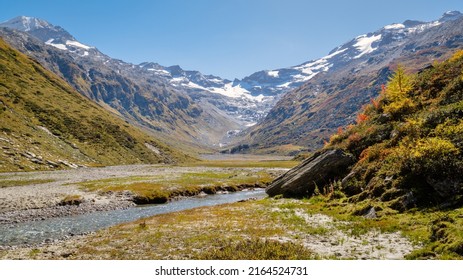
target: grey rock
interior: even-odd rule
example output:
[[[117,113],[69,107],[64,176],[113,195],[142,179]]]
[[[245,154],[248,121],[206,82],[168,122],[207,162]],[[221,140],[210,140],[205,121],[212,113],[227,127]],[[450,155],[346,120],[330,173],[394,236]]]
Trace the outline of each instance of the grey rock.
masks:
[[[374,207],[371,207],[363,216],[364,218],[371,219],[377,218],[376,212]]]
[[[344,174],[348,172],[348,167],[354,163],[354,157],[341,150],[329,150],[316,154],[305,160],[300,164],[275,180],[266,188],[266,193],[270,196],[282,195],[286,197],[293,197],[310,196],[314,193],[316,186],[322,186],[337,178],[341,178]]]
[[[31,162],[37,164],[43,164],[43,161],[41,159],[37,158],[34,158],[30,159]]]
[[[53,167],[59,167],[59,164],[50,160],[46,160],[46,163]]]

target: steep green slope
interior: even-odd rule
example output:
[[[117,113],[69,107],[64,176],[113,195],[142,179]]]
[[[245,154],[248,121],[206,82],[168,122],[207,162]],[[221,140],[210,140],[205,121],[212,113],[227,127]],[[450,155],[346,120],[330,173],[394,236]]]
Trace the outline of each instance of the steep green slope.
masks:
[[[459,51],[448,60],[442,63],[437,63],[416,75],[408,75],[400,66],[383,90],[378,99],[372,101],[357,118],[357,124],[348,127],[346,131],[340,128],[338,134],[332,135],[328,148],[343,148],[356,156],[358,160],[351,172],[342,182],[342,191],[348,195],[350,201],[356,202],[368,199],[378,200],[393,209],[401,211],[415,207],[450,206],[460,206],[463,202],[463,61],[463,51]]]
[[[28,170],[37,169],[48,169],[79,165],[104,165],[146,163],[164,163],[180,161],[185,157],[181,154],[176,152],[118,118],[79,94],[61,79],[52,73],[46,70],[36,62],[8,46],[4,41],[0,41],[0,171]]]

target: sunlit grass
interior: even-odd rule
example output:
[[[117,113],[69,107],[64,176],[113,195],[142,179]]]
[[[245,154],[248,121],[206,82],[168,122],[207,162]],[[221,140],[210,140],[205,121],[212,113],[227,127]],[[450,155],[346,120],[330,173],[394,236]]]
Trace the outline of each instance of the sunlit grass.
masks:
[[[112,191],[116,192],[125,191],[132,191],[136,196],[135,203],[163,203],[176,196],[192,196],[204,192],[208,194],[212,194],[218,191],[236,191],[244,188],[253,187],[264,187],[273,180],[275,176],[265,170],[253,171],[249,171],[241,169],[229,169],[225,170],[210,170],[198,172],[190,172],[171,174],[170,173],[159,175],[115,178],[84,182],[80,184],[84,190],[91,191],[105,192]]]
[[[300,163],[299,161],[289,160],[270,160],[254,161],[232,160],[204,160],[200,161],[182,164],[182,166],[199,167],[201,166],[206,167],[224,167],[245,168],[290,168],[294,167]]]
[[[351,236],[365,241],[361,245],[372,250],[369,239],[361,239],[370,231],[401,232],[418,244],[429,245],[429,222],[434,218],[423,213],[389,213],[373,220],[350,214],[343,204],[338,201],[327,201],[323,198],[318,197],[307,200],[281,199],[267,199],[200,208],[159,215],[105,229],[80,240],[66,245],[72,254],[70,258],[85,259],[299,259],[340,258],[333,255],[321,255],[307,248],[306,240],[307,236],[317,236],[321,239],[328,239],[336,232],[343,232],[344,236],[330,242],[340,246]],[[313,223],[304,219],[318,215],[326,215],[327,223]],[[384,249],[382,244],[376,244],[374,250]],[[36,254],[33,258],[42,258],[42,254]],[[442,259],[448,255],[433,256]],[[355,258],[357,252],[353,252],[351,258]],[[424,255],[417,250],[418,257]],[[358,248],[359,255],[363,248]]]

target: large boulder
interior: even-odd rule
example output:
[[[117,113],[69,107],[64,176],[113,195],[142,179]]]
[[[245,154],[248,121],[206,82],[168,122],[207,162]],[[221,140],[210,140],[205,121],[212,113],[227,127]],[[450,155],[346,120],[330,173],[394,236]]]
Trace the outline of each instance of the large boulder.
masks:
[[[337,148],[336,150],[328,150],[317,153],[303,161],[303,162],[276,179],[266,188],[266,192],[269,196],[282,195],[285,197],[305,197],[313,195],[316,187],[317,186],[321,187],[335,180],[342,178],[348,171],[348,167],[354,163],[354,157]]]

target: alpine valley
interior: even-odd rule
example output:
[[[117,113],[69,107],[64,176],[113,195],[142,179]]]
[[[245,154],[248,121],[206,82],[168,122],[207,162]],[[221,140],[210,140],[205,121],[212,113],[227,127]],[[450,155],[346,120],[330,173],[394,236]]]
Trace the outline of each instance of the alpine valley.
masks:
[[[108,56],[86,42],[81,42],[67,31],[42,19],[20,16],[0,24],[0,259],[264,259],[287,260],[316,259],[463,259],[463,13],[449,10],[436,20],[428,22],[413,20],[390,24],[370,33],[360,35],[330,51],[326,56],[290,67],[259,71],[241,79],[228,80],[175,66],[163,66],[155,62],[130,63]],[[257,274],[276,273],[272,270],[256,268]]]
[[[379,93],[381,85],[385,83],[393,68],[399,61],[407,66],[410,71],[416,71],[431,64],[434,60],[443,60],[463,44],[462,14],[455,11],[446,13],[439,19],[432,22],[423,22],[411,20],[386,26],[378,31],[359,36],[331,51],[327,56],[292,67],[256,72],[242,79],[228,80],[194,71],[183,70],[180,66],[165,67],[153,62],[147,62],[136,65],[109,57],[94,47],[81,43],[64,29],[37,18],[21,16],[0,24],[0,36],[10,44],[22,52],[32,57],[47,68],[63,78],[79,92],[133,124],[152,131],[159,137],[187,150],[202,151],[212,148],[232,147],[224,151],[295,154],[303,150],[319,148],[337,128],[354,122],[356,112]]]

